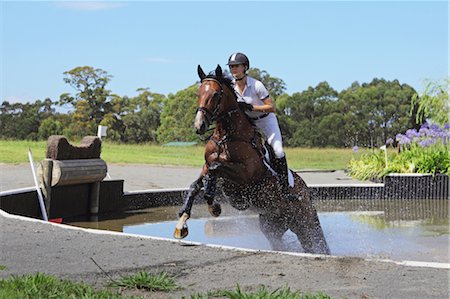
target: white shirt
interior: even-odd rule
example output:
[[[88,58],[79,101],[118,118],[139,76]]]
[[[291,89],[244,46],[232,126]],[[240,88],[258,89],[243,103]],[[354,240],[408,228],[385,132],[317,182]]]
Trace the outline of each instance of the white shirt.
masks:
[[[238,102],[245,102],[252,105],[257,106],[264,105],[264,100],[269,97],[269,93],[263,84],[263,83],[251,77],[247,76],[247,81],[243,91],[243,94],[241,95],[235,80],[232,81],[235,83],[234,87]],[[251,117],[258,117],[266,113],[262,112],[246,111],[246,114]]]

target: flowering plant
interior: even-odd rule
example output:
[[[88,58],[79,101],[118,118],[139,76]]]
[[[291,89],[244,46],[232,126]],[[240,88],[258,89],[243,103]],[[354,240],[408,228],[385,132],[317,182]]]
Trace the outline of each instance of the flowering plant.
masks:
[[[390,173],[416,173],[433,174],[440,173],[450,175],[450,125],[446,124],[442,127],[426,121],[419,130],[413,129],[409,129],[403,134],[397,134],[396,138],[398,151],[390,150],[388,161],[385,161],[385,157],[383,151],[376,151],[361,156],[359,160],[352,159],[349,163],[348,168],[351,175],[357,179],[368,180],[378,180]],[[390,138],[385,142],[388,146],[394,143],[394,139]]]

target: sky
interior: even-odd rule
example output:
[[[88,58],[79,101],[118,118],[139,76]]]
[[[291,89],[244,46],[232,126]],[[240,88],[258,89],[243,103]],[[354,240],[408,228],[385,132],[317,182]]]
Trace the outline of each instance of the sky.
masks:
[[[34,1],[1,1],[1,101],[18,102],[32,102],[49,98],[56,101],[63,92],[75,93],[74,89],[63,81],[64,72],[78,66],[90,66],[107,71],[113,77],[106,88],[121,96],[136,96],[138,88],[148,88],[153,92],[165,94],[174,93],[191,85],[198,80],[196,68],[199,63],[205,71],[213,70],[218,63],[225,68],[229,56],[236,51],[246,53],[252,66],[267,71],[270,75],[284,80],[289,94],[302,91],[325,80],[339,92],[356,81],[369,83],[373,78],[396,79],[415,88],[420,93],[424,88],[424,79],[443,79],[448,76],[449,64],[449,6],[447,1],[350,1],[307,2],[303,1],[276,2],[264,1],[237,2],[201,1],[160,2],[152,1],[100,1],[56,2]]]

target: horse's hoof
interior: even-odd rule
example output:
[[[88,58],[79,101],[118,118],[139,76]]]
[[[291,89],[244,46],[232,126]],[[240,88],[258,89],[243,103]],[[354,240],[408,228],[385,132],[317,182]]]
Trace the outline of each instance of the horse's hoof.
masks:
[[[178,239],[182,239],[186,237],[188,234],[188,227],[186,226],[182,227],[184,228],[178,229],[180,228],[175,228],[174,235],[173,233],[174,238]]]
[[[208,210],[211,215],[215,217],[216,217],[220,216],[221,212],[221,205],[218,203],[213,203],[212,205],[208,205]]]

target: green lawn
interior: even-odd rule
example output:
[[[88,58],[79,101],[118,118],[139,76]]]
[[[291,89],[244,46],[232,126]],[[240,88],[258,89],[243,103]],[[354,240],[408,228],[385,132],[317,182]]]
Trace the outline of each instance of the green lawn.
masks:
[[[146,144],[120,144],[104,142],[102,149],[102,158],[108,163],[131,163],[142,164],[190,166],[200,167],[203,164],[204,158],[203,154],[204,148],[200,146],[186,147],[166,147],[158,145]],[[310,148],[285,148],[288,161],[290,168],[298,170],[301,169],[345,169],[349,160],[353,157],[359,157],[360,153],[354,153],[351,148],[346,149]],[[45,158],[46,145],[45,141],[33,142],[35,141],[12,141],[0,140],[0,163],[11,163],[15,164],[28,162],[27,152],[28,148],[32,149],[34,161],[39,161]]]
[[[52,298],[109,299],[131,299],[144,298],[153,298],[154,291],[167,292],[172,292],[184,289],[178,286],[174,278],[165,272],[158,275],[147,273],[142,271],[134,275],[126,277],[122,277],[119,284],[120,288],[116,289],[107,288],[101,289],[95,288],[90,285],[80,282],[75,282],[68,280],[63,280],[51,275],[40,273],[32,274],[28,274],[21,276],[11,276],[8,278],[0,279],[0,299],[23,298],[43,299]],[[184,296],[182,298],[200,299],[215,298],[244,299],[255,299],[259,298],[270,299],[331,299],[331,297],[321,292],[313,294],[300,292],[299,290],[291,290],[286,284],[284,287],[272,290],[264,285],[259,286],[258,290],[254,292],[241,291],[239,283],[235,290],[211,290],[204,294],[201,293]],[[123,288],[128,289],[132,289],[134,294],[141,295],[140,297],[123,295]],[[168,294],[166,298],[172,298],[172,294]],[[162,297],[159,293],[158,298]]]

